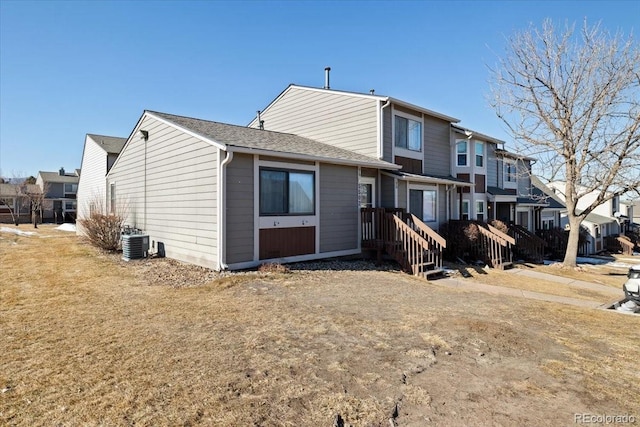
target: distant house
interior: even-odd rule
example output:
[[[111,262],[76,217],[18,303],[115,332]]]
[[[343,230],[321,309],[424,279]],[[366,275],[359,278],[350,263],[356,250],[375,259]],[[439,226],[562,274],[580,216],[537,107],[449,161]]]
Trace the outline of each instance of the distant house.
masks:
[[[106,177],[107,195],[111,210],[115,211],[121,206],[127,206],[127,224],[149,233],[152,249],[172,258],[216,269],[236,269],[252,267],[268,261],[289,262],[361,253],[359,197],[359,179],[361,175],[378,176],[378,170],[396,171],[399,166],[356,151],[351,151],[292,134],[262,130],[145,110]]]
[[[589,246],[588,253],[594,254],[606,249],[606,243],[607,237],[624,234],[625,221],[620,216],[620,202],[619,197],[617,195],[594,209],[591,213],[587,215],[582,225],[588,232],[589,236]],[[554,181],[546,185],[563,204],[566,201],[564,192],[566,183],[559,181]],[[580,212],[590,205],[597,196],[597,192],[594,191],[585,195],[578,200],[576,208]],[[561,227],[569,227],[568,219],[565,208],[561,215]]]
[[[113,165],[127,140],[126,138],[90,134],[86,134],[82,157],[81,169],[83,172],[80,176],[78,184],[77,195],[77,219],[89,218],[92,209],[100,209],[105,210],[107,207],[107,198],[106,175]],[[78,234],[82,233],[81,227],[78,227]]]
[[[31,193],[36,193],[38,187],[34,184],[0,183],[0,223],[13,223],[11,222],[25,223],[31,221],[31,211],[29,201],[24,192],[27,191]]]
[[[75,222],[76,218],[77,200],[77,192],[80,173],[80,169],[76,169],[73,173],[67,173],[63,167],[57,172],[51,172],[39,171],[35,184],[45,191],[44,200],[44,208],[42,214],[42,221],[67,222]]]

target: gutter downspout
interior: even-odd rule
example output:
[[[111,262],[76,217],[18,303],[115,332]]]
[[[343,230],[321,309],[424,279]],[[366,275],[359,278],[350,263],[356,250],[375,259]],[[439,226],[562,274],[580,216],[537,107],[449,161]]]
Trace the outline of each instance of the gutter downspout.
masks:
[[[384,143],[384,109],[391,105],[391,100],[387,99],[384,105],[380,106],[381,100],[378,100],[378,108],[379,120],[380,126],[379,124],[378,146],[378,158],[382,161],[384,153],[383,147]],[[388,161],[392,162],[393,158]]]
[[[220,161],[223,150],[219,150],[218,161],[219,161],[218,176],[218,186],[217,190],[218,196],[217,210],[218,224],[218,267],[219,271],[227,270],[229,266],[225,263],[226,257],[226,167],[233,159],[233,152],[227,150],[225,160]]]

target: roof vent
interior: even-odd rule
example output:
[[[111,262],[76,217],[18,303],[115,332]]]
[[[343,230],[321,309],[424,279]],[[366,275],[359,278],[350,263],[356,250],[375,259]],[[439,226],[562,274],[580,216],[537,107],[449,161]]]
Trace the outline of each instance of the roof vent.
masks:
[[[65,170],[62,166],[59,170],[59,176],[65,176]]]
[[[330,74],[331,68],[329,67],[325,67],[325,84],[324,89],[330,89]]]
[[[375,89],[370,89],[370,95],[374,95],[375,93]]]

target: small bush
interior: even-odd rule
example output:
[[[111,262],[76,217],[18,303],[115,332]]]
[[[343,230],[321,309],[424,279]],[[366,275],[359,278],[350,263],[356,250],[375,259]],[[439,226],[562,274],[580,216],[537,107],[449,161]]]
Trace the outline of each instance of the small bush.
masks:
[[[471,241],[476,241],[478,238],[480,234],[477,224],[471,223],[464,228],[464,233],[467,238]]]
[[[121,230],[124,219],[118,215],[108,215],[97,213],[92,213],[88,219],[79,219],[78,221],[83,229],[85,235],[92,245],[108,251],[117,251],[120,247]]]
[[[490,222],[491,225],[497,229],[505,234],[508,234],[509,230],[509,227],[502,221],[498,220],[494,220]]]

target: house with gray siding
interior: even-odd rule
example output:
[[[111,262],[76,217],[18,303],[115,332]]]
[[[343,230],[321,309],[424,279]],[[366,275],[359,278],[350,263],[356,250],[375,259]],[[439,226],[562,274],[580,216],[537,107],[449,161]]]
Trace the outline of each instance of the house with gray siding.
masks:
[[[289,262],[357,254],[361,252],[359,197],[361,175],[379,176],[379,170],[395,171],[400,167],[376,157],[363,141],[376,137],[376,131],[361,136],[362,150],[347,150],[342,142],[330,145],[316,138],[330,138],[318,131],[315,138],[284,132],[256,129],[152,111],[144,111],[105,178],[109,210],[126,213],[126,224],[150,235],[151,251],[160,251],[168,257],[216,269],[242,269],[273,261]]]
[[[106,176],[117,158],[127,139],[119,137],[107,136],[91,134],[87,134],[85,138],[82,157],[81,169],[83,172],[79,178],[77,193],[77,219],[85,219],[89,218],[91,213],[97,211],[101,213],[106,213],[107,203]],[[78,234],[83,234],[82,228],[79,223],[77,229]]]
[[[455,216],[458,191],[474,186],[472,182],[452,175],[451,151],[453,134],[450,126],[460,120],[392,97],[294,85],[290,85],[279,95],[250,123],[249,127],[292,133],[347,150],[400,166],[400,170],[386,169],[367,170],[361,168],[358,179],[363,206],[374,206],[388,208],[402,208],[414,214],[430,227],[435,229]]]
[[[77,169],[70,173],[66,172],[64,168],[60,168],[59,172],[53,172],[39,171],[36,181],[36,185],[38,185],[44,193],[42,217],[42,221],[67,222],[75,222],[76,218],[78,184],[80,175],[80,169]]]

